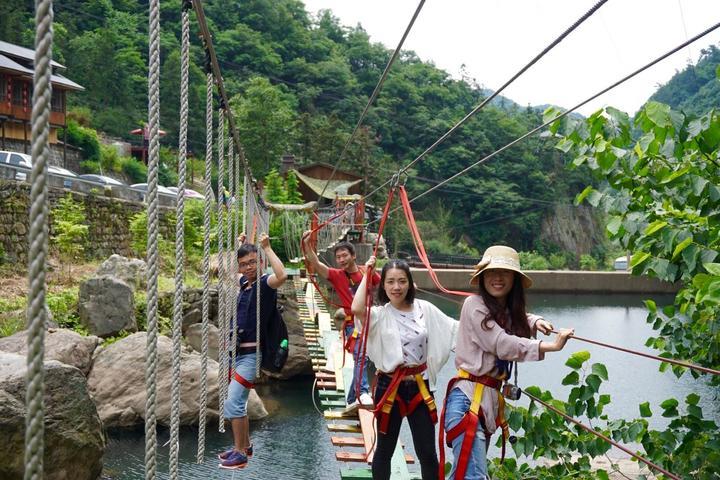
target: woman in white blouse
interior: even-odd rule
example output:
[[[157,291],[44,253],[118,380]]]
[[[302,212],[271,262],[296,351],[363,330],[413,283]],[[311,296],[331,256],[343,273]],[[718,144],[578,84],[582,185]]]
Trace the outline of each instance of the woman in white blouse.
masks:
[[[382,268],[378,300],[379,306],[372,306],[370,313],[370,322],[366,321],[366,291],[367,279],[375,264],[375,257],[369,257],[366,273],[353,300],[352,312],[367,332],[367,353],[378,369],[378,378],[374,393],[375,411],[378,433],[372,465],[373,479],[390,479],[390,468],[391,458],[395,449],[403,417],[407,417],[423,479],[438,479],[438,461],[435,446],[435,424],[437,420],[437,409],[432,395],[438,372],[446,362],[454,345],[459,322],[447,316],[429,302],[415,298],[415,289],[409,265],[401,260],[391,260]]]

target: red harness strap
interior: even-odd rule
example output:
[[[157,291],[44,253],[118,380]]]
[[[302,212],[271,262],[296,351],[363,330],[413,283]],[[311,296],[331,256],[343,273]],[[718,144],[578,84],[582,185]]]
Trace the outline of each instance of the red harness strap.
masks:
[[[401,417],[405,417],[413,413],[418,406],[423,402],[426,404],[430,413],[431,419],[434,424],[438,422],[437,410],[434,399],[430,394],[421,375],[427,368],[426,363],[415,367],[399,367],[391,374],[385,374],[391,376],[391,380],[384,394],[376,406],[374,413],[379,423],[379,432],[386,434],[393,405],[397,403]],[[405,376],[414,376],[417,383],[419,391],[408,404],[402,399],[397,396],[398,387]]]
[[[455,479],[464,479],[472,450],[472,446],[476,435],[478,424],[485,426],[484,415],[481,407],[482,389],[485,386],[498,390],[500,410],[495,424],[503,430],[503,438],[501,462],[505,459],[505,440],[507,436],[507,424],[504,419],[504,400],[499,391],[502,384],[501,380],[486,375],[476,376],[461,370],[458,375],[449,381],[440,420],[439,435],[439,448],[440,452],[439,465],[439,478],[445,478],[444,470],[445,460],[445,433],[447,437],[447,444],[450,448],[454,439],[463,434],[460,454],[456,461]],[[446,432],[444,428],[445,422],[446,402],[456,382],[465,379],[476,383],[474,397],[469,409],[462,418],[459,423]],[[488,429],[484,428],[487,449],[491,435],[487,433]]]
[[[253,389],[255,385],[240,375],[235,371],[232,371],[232,378],[233,378],[247,389]]]

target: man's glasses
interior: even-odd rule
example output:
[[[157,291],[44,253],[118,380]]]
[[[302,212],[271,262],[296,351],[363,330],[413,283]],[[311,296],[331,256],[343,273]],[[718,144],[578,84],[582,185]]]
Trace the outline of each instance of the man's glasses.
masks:
[[[246,262],[239,262],[238,264],[238,268],[240,269],[244,269],[250,267],[256,266],[257,264],[257,259],[253,259]]]

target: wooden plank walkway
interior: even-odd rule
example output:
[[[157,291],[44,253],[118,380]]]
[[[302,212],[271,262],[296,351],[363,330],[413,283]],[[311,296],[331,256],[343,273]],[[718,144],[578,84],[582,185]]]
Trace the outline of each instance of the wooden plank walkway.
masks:
[[[348,414],[344,413],[346,387],[352,382],[353,362],[352,356],[344,351],[340,334],[334,327],[332,317],[314,285],[306,279],[294,277],[294,286],[300,315],[309,352],[315,373],[316,385],[324,417],[327,421],[330,442],[338,448],[336,459],[344,464],[355,466],[339,468],[340,478],[344,480],[363,479],[373,478],[369,466],[372,461],[375,443],[374,418],[371,411],[363,409]],[[420,478],[408,472],[407,463],[414,463],[413,457],[404,453],[402,446],[399,441],[391,465],[393,479],[408,480]]]

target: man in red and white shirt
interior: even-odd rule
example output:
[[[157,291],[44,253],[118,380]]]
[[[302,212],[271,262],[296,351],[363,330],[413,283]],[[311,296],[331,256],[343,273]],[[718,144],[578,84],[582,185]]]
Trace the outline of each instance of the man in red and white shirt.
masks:
[[[329,281],[337,293],[345,313],[345,321],[343,325],[346,341],[346,349],[352,353],[355,364],[354,368],[352,385],[348,388],[347,401],[349,409],[357,408],[360,404],[369,406],[373,404],[372,398],[369,394],[369,384],[367,378],[367,361],[363,362],[364,366],[361,374],[359,354],[362,342],[352,340],[361,338],[358,330],[356,330],[351,308],[353,297],[364,276],[364,270],[360,269],[356,263],[356,256],[354,246],[348,242],[339,242],[333,249],[336,263],[339,268],[329,267],[320,261],[309,242],[310,232],[303,235],[305,256],[310,268],[321,277]],[[381,279],[375,271],[372,278],[372,286],[377,285]],[[361,375],[360,391],[356,393],[357,378]]]

